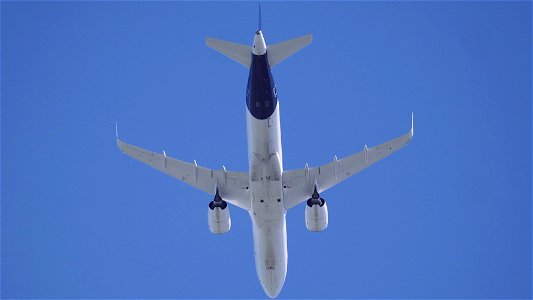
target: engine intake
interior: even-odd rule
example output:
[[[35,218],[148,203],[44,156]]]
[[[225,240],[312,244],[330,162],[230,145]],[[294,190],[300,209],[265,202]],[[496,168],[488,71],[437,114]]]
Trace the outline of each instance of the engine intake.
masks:
[[[307,202],[305,213],[306,226],[309,231],[321,231],[327,228],[328,224],[328,212],[326,203],[324,199],[320,197],[315,186],[315,188],[312,196]]]
[[[231,221],[229,209],[228,205],[220,196],[217,188],[216,194],[214,200],[209,203],[208,210],[208,223],[209,229],[212,233],[217,234],[221,234],[225,233],[229,231],[231,227]]]

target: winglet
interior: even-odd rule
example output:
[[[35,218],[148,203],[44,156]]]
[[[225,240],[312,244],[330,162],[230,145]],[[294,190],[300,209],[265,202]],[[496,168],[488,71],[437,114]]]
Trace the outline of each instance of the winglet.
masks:
[[[414,112],[412,112],[411,123],[411,131],[410,129],[411,137],[415,136],[414,135]]]
[[[123,142],[119,139],[118,130],[118,121],[116,121],[115,128],[116,142],[117,146],[121,151],[122,153],[126,153],[125,150],[125,143]]]

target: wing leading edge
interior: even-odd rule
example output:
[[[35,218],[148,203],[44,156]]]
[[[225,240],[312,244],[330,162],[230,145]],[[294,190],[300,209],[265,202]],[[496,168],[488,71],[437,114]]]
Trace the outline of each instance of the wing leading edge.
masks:
[[[242,172],[226,171],[224,167],[222,170],[214,170],[199,166],[195,163],[189,163],[167,156],[165,152],[161,154],[126,143],[117,138],[117,145],[122,152],[129,156],[185,183],[211,195],[215,195],[216,189],[218,187],[220,195],[224,200],[236,206],[250,211],[250,203],[248,193],[248,173]]]
[[[343,181],[397,151],[407,145],[414,135],[414,122],[412,113],[411,120],[411,128],[408,133],[379,145],[369,148],[365,145],[364,150],[341,159],[334,158],[334,161],[318,167],[307,167],[303,169],[293,170],[283,172],[284,197],[285,208],[289,209],[310,198],[316,184],[319,193],[324,191]]]

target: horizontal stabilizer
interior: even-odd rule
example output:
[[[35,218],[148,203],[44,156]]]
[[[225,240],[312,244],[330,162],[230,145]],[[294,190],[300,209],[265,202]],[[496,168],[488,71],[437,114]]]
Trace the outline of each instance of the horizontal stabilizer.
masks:
[[[217,39],[212,38],[210,37],[206,37],[206,42],[207,46],[238,62],[246,67],[250,68],[251,62],[251,56],[252,54],[251,47],[249,46]]]
[[[267,50],[268,56],[268,60],[271,67],[275,66],[299,50],[308,45],[312,42],[312,35],[308,33],[308,35],[300,37],[290,40],[269,46],[268,46]]]

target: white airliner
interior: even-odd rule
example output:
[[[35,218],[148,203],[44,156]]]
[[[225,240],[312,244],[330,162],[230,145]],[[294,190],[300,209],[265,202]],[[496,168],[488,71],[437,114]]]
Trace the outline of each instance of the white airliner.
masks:
[[[322,231],[328,226],[328,212],[325,200],[320,197],[321,193],[400,149],[413,138],[413,115],[411,115],[411,130],[406,134],[374,147],[364,147],[362,151],[341,159],[334,158],[333,162],[317,167],[310,167],[306,164],[304,169],[284,171],[282,164],[282,154],[278,95],[270,69],[312,42],[312,36],[308,35],[266,47],[260,24],[259,29],[255,32],[252,47],[211,38],[206,38],[207,45],[250,69],[246,97],[246,108],[249,172],[238,172],[226,170],[213,170],[197,165],[196,161],[189,163],[169,157],[164,151],[160,154],[126,143],[117,138],[117,144],[121,151],[134,158],[215,197],[208,205],[208,226],[211,232],[218,234],[230,231],[231,223],[228,202],[249,212],[253,226],[254,253],[257,275],[266,294],[273,299],[279,294],[284,284],[287,270],[287,258],[286,214],[287,210],[305,201],[305,216],[307,229],[311,231]]]

